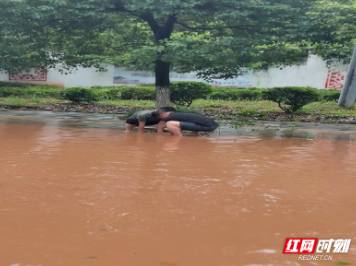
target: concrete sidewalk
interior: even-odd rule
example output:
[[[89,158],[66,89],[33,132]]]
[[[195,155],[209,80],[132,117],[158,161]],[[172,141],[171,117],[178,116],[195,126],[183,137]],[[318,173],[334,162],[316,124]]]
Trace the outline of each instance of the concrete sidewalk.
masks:
[[[214,132],[213,136],[226,135],[239,135],[248,136],[271,137],[283,138],[284,137],[290,137],[314,139],[321,139],[356,140],[356,125],[352,124],[330,124],[310,122],[264,121],[251,121],[251,125],[235,128],[231,125],[231,121],[218,121],[222,125]],[[34,111],[22,111],[6,110],[0,112],[0,124],[5,123],[34,124],[40,124],[56,126],[82,127],[93,128],[99,128],[119,130],[124,130],[124,121],[118,114],[104,114],[90,113],[68,112]],[[147,127],[147,131],[152,131],[152,127]]]

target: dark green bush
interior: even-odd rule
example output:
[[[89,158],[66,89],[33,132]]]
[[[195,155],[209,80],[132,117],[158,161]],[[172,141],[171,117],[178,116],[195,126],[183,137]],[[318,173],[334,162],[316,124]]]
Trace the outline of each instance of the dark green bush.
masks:
[[[64,89],[45,87],[23,87],[19,88],[13,87],[0,87],[0,97],[21,97],[26,98],[37,97],[46,98],[44,97],[60,98],[61,96],[61,91]]]
[[[223,92],[212,92],[210,95],[210,99],[215,100],[230,100],[230,98],[229,98],[227,93]]]
[[[122,89],[120,88],[115,88],[111,89],[103,93],[106,98],[106,99],[111,100],[120,100],[121,98]]]
[[[263,89],[248,88],[246,89],[242,89],[238,90],[238,99],[241,100],[260,100],[262,97],[262,93]]]
[[[192,103],[194,100],[207,98],[207,97],[210,93],[211,95],[212,89],[211,85],[206,84],[202,82],[175,82],[170,84],[170,94],[171,100],[175,105],[189,107]]]
[[[287,113],[292,113],[303,107],[305,105],[309,103],[314,102],[319,100],[319,93],[317,89],[306,87],[278,87],[274,88],[263,90],[262,96],[264,100],[269,100],[277,103],[282,110]]]
[[[93,88],[90,89],[93,90],[94,93],[97,100],[97,101],[106,100],[111,100],[106,93],[108,92],[104,90],[91,89]]]
[[[106,90],[120,88],[123,86],[119,86],[115,85],[117,86],[92,86],[89,88],[96,90]]]
[[[44,88],[38,87],[40,88],[29,88],[24,90],[29,92],[29,96],[33,96],[43,98],[49,97],[52,98],[61,98],[62,91],[65,89],[57,88]]]
[[[199,110],[187,108],[178,107],[175,112],[182,113],[190,113],[203,115],[203,112]]]
[[[156,93],[154,88],[152,87],[145,87],[141,86],[143,87],[126,87],[121,90],[121,99],[126,100],[155,100],[156,96]]]
[[[95,93],[95,92],[90,89],[79,87],[74,87],[72,88],[66,89],[62,91],[62,95],[63,99],[65,99],[71,101],[75,103],[80,103],[85,102],[89,103],[97,101],[98,99]]]
[[[0,97],[19,97],[24,96],[25,92],[25,90],[24,89],[14,88],[1,87],[0,90]]]
[[[239,95],[238,89],[236,88],[213,88],[213,91],[210,96],[210,99],[217,100],[237,100]]]
[[[120,100],[121,98],[121,96],[122,88],[113,88],[109,90],[105,89],[93,89],[95,92],[99,100]]]
[[[329,90],[320,90],[320,95],[321,101],[326,102],[334,101],[338,101],[340,96],[341,92],[340,90],[331,89]]]
[[[24,83],[16,82],[12,82],[0,81],[0,88],[2,87],[6,87],[21,88],[36,87],[39,85],[35,84]],[[42,87],[47,87],[45,86],[44,86]]]

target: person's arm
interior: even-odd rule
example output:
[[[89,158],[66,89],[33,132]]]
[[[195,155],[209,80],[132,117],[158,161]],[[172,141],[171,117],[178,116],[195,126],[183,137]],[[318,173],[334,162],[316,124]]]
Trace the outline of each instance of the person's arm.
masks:
[[[166,122],[161,120],[157,125],[156,129],[157,133],[163,133],[164,127],[165,129]]]
[[[141,122],[139,121],[138,129],[138,133],[143,133],[145,125],[145,122]]]

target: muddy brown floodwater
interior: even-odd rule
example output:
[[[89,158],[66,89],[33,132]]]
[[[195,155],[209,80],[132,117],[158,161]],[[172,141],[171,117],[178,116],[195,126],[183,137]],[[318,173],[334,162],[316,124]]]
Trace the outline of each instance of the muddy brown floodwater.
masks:
[[[32,124],[0,123],[0,266],[182,266],[331,265],[339,261],[354,263],[356,256],[356,189],[356,142],[345,141],[267,138],[234,136],[214,137],[190,137],[176,138],[166,135],[160,136],[153,133],[141,134],[126,134],[119,130],[107,129],[61,127]],[[300,261],[295,254],[281,254],[287,237],[310,237],[322,239],[352,239],[349,251],[345,254],[332,254],[333,261]]]

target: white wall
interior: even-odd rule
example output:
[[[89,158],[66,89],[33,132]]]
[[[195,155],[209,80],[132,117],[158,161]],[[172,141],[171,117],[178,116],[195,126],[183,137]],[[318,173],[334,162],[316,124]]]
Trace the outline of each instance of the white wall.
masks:
[[[8,75],[6,72],[0,72],[0,81],[8,81],[9,76]]]
[[[277,68],[273,68],[263,71],[250,71],[247,75],[228,80],[214,80],[213,86],[251,87],[259,87],[263,88],[283,86],[308,86],[321,89],[330,88],[336,88],[341,89],[347,70],[348,65],[344,65],[340,63],[333,64],[330,69],[327,68],[325,62],[320,58],[316,56],[310,56],[308,60],[303,64],[285,67],[281,69]],[[94,68],[80,68],[66,75],[59,72],[59,69],[48,69],[46,80],[36,81],[30,81],[25,79],[12,81],[16,82],[22,82],[47,85],[59,87],[74,87],[79,86],[83,87],[102,86],[111,86],[127,84],[131,84],[154,83],[154,76],[151,72],[134,71],[120,67],[116,67],[112,65],[105,65],[107,72],[99,72]],[[179,74],[175,73],[171,73],[171,81],[204,81],[197,78],[195,73]],[[0,81],[9,81],[9,75],[0,71]],[[118,76],[122,77],[124,81],[120,84],[114,84],[113,77]],[[121,79],[114,82],[121,82]]]
[[[62,74],[57,70],[51,69],[49,69],[47,73],[47,81],[35,82],[38,84],[45,84],[50,86],[61,87],[65,87],[66,75]]]
[[[117,84],[113,84],[114,70],[114,65],[104,65],[105,69],[106,67],[106,72],[98,72],[97,69],[93,68],[92,67],[91,78],[91,86],[114,86]]]
[[[319,57],[312,55],[305,63],[298,65],[285,67],[281,69],[279,68],[271,68],[265,71],[254,71],[253,86],[256,87],[263,87],[294,86],[308,86],[321,89],[325,89],[325,84],[327,80],[329,73],[339,73],[343,76],[345,75],[347,70],[347,66],[337,62],[332,65],[330,69],[328,69],[325,62]],[[339,82],[343,83],[343,80]]]

